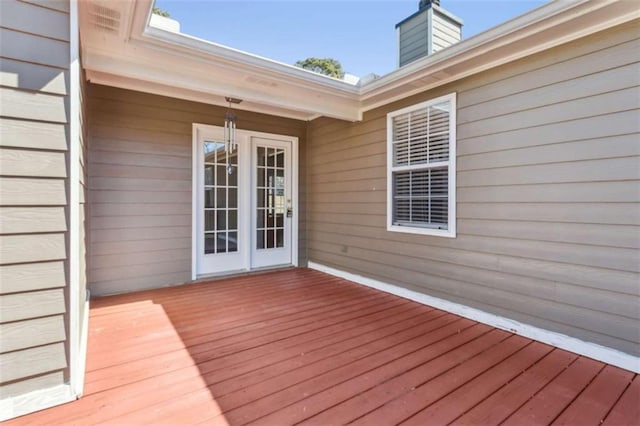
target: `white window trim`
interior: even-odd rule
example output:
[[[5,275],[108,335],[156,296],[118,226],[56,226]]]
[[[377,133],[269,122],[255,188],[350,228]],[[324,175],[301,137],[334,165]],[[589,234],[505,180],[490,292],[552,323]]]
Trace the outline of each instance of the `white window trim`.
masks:
[[[433,99],[392,112],[387,114],[387,231],[409,233],[454,238],[456,237],[456,141],[456,118],[457,112],[456,97],[456,93],[453,93]],[[450,102],[451,108],[449,119],[450,130],[449,137],[448,188],[448,225],[447,230],[415,226],[402,226],[393,224],[393,171],[397,171],[401,169],[400,167],[393,168],[393,148],[392,144],[393,132],[393,118],[416,110],[425,108],[443,102]]]

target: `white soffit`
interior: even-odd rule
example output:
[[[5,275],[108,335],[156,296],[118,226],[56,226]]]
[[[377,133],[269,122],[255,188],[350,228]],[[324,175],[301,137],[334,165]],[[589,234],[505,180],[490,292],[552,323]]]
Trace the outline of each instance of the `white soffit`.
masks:
[[[240,109],[305,120],[323,116],[352,121],[360,120],[364,112],[406,97],[556,46],[640,17],[640,9],[634,1],[605,1],[571,0],[553,2],[392,72],[361,86],[324,76],[194,37],[149,25],[153,0],[88,0],[81,3],[81,35],[83,64],[91,82],[212,104],[225,105],[224,95],[243,99]]]

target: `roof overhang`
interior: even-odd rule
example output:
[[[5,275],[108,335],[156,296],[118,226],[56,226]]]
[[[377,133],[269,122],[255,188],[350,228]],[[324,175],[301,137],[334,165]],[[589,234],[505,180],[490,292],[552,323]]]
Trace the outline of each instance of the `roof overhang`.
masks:
[[[88,80],[96,83],[218,105],[226,105],[224,97],[229,96],[245,100],[237,108],[304,120],[323,116],[352,121],[361,120],[364,112],[389,103],[542,51],[640,17],[640,8],[632,1],[606,1],[572,0],[553,2],[434,54],[421,59],[361,86],[317,74],[289,65],[254,55],[194,37],[150,25],[153,0],[86,0],[80,3],[82,59]]]

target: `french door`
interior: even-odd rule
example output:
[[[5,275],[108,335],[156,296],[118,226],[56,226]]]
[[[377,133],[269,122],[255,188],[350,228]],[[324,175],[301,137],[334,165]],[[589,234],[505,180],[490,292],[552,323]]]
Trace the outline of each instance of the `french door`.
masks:
[[[297,146],[297,138],[238,130],[236,134],[237,148],[233,153],[225,151],[222,127],[194,124],[193,171],[193,249],[192,275],[194,279],[198,276],[238,272],[248,270],[294,264],[296,226],[294,221],[296,210],[294,164],[293,159]]]

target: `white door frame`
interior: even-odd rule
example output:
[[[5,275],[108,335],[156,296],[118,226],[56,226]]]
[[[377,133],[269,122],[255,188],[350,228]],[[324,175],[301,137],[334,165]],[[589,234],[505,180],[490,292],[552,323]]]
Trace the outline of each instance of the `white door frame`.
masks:
[[[293,214],[293,219],[291,223],[291,253],[293,266],[298,266],[298,256],[299,218],[298,183],[299,179],[298,138],[292,136],[237,129],[239,139],[250,141],[254,137],[287,141],[291,142],[291,191]],[[200,170],[199,157],[199,132],[206,131],[218,130],[222,127],[197,123],[193,123],[192,128],[192,203],[191,280],[199,279],[197,267],[198,263],[198,217],[199,213],[198,204],[198,174]],[[250,247],[253,227],[249,221],[252,214],[247,214],[243,222],[246,226],[242,243],[247,247]],[[244,205],[251,206],[251,191],[243,191]],[[250,267],[251,250],[247,251],[247,271]]]

